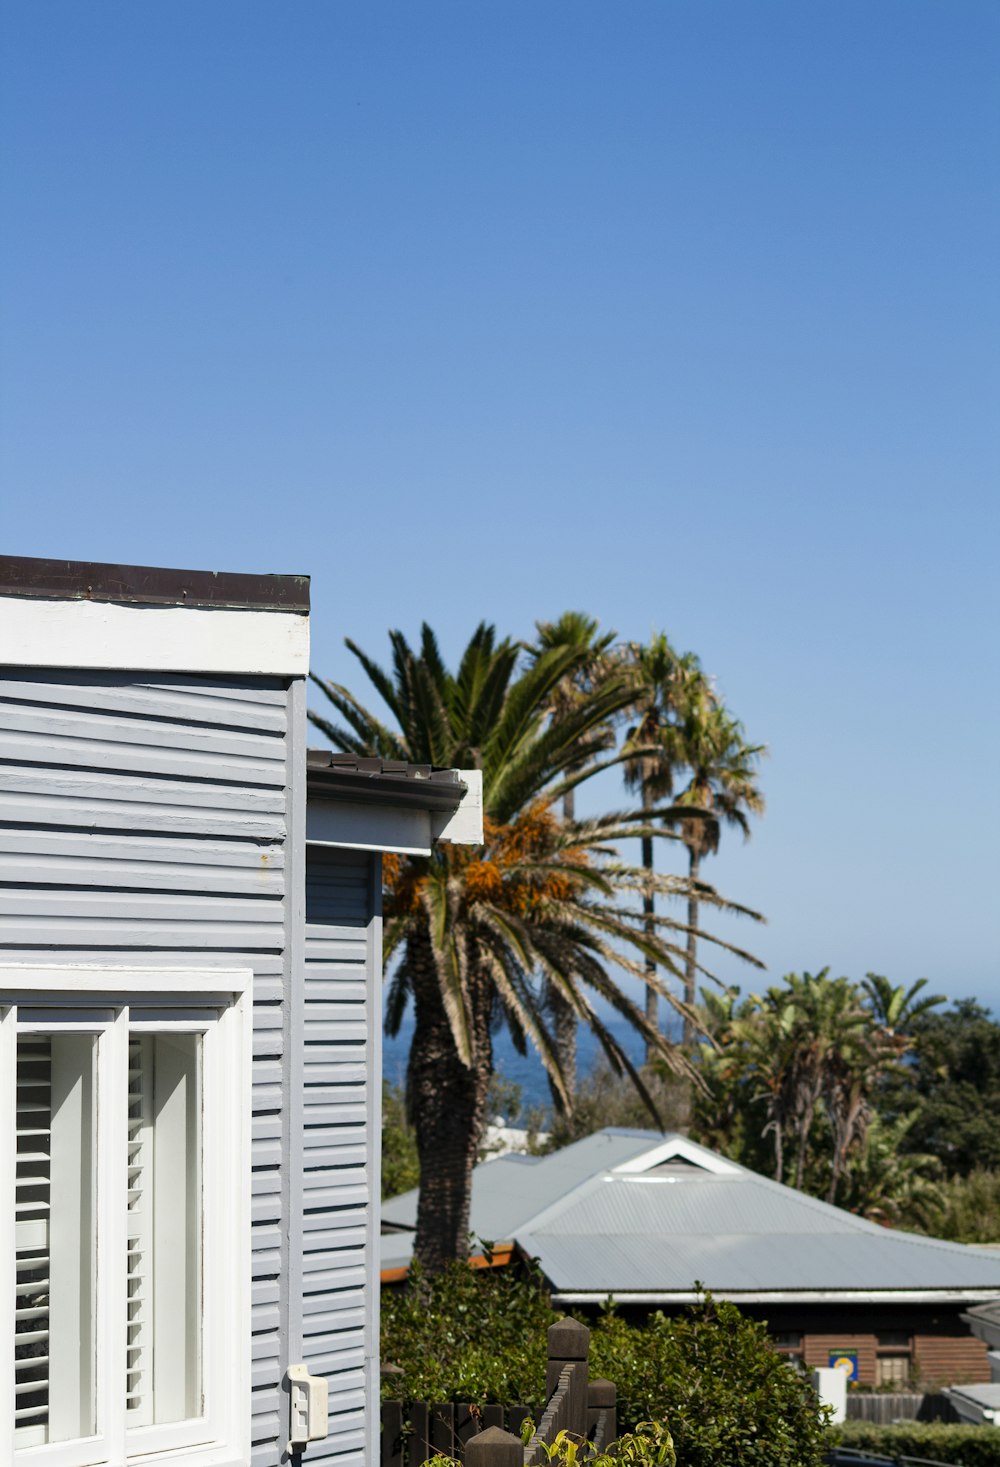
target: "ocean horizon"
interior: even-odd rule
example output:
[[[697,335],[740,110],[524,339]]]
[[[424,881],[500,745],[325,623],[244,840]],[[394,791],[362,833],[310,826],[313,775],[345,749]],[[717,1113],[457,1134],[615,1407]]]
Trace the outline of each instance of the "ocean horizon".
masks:
[[[550,1095],[546,1075],[540,1059],[530,1047],[528,1053],[522,1057],[515,1049],[506,1028],[494,1035],[494,1059],[496,1073],[520,1088],[523,1111],[550,1105]],[[396,1037],[383,1034],[383,1075],[392,1085],[400,1085],[404,1082],[414,1022],[408,1015]],[[626,1021],[613,1016],[603,1022],[635,1064],[641,1063],[644,1051],[643,1040]],[[578,1034],[578,1072],[581,1077],[590,1072],[603,1053],[598,1040],[590,1029],[581,1027]]]

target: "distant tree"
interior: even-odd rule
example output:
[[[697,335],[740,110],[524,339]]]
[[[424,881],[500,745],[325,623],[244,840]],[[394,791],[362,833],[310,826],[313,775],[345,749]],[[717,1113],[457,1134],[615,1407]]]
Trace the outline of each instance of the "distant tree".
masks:
[[[947,1002],[946,996],[940,995],[919,997],[923,989],[928,986],[928,980],[922,977],[907,988],[903,985],[894,986],[887,977],[869,972],[862,983],[869,1009],[898,1051],[904,1052],[912,1048],[913,1027],[916,1021],[936,1007]]]
[[[557,1112],[551,1123],[548,1141],[542,1149],[546,1151],[556,1150],[608,1126],[647,1128],[653,1124],[649,1112],[636,1088],[626,1076],[616,1075],[606,1061],[599,1060],[579,1081],[572,1113]],[[663,1130],[677,1130],[686,1113],[688,1088],[683,1079],[656,1066],[640,1070],[644,1084],[656,1107]]]
[[[898,1069],[912,1039],[884,1022],[888,1014],[905,1027],[907,1004],[913,1009],[916,993],[875,984],[864,988],[845,977],[833,979],[826,968],[817,974],[788,974],[784,984],[740,1001],[734,994],[725,999],[703,991],[703,1022],[713,1044],[702,1048],[699,1059],[707,1091],[695,1100],[694,1134],[752,1166],[767,1165],[761,1143],[769,1140],[773,1176],[832,1202],[851,1194],[851,1168],[873,1158],[878,1147],[868,1145],[869,1132],[889,1079]],[[917,1120],[897,1117],[899,1141],[916,1130]]]
[[[756,781],[758,760],[767,752],[765,746],[748,744],[742,724],[707,693],[693,686],[684,704],[679,729],[679,740],[689,775],[674,801],[676,808],[697,810],[701,818],[686,818],[679,823],[689,860],[688,930],[684,998],[689,1008],[695,1004],[697,985],[697,942],[701,861],[718,851],[723,825],[739,829],[746,840],[750,833],[749,816],[764,813],[764,799]],[[684,1042],[689,1044],[693,1037],[691,1018],[684,1017]]]
[[[633,721],[624,742],[626,787],[638,791],[646,831],[641,837],[641,865],[647,878],[641,893],[646,934],[656,932],[654,839],[650,828],[653,809],[662,801],[671,799],[685,758],[679,725],[686,704],[707,694],[707,685],[694,654],[678,655],[664,634],[656,633],[648,644],[632,643],[627,648],[628,670],[634,686]],[[656,979],[656,962],[651,952],[645,956],[646,993],[645,1006],[647,1023],[654,1029],[659,1029],[659,996]],[[650,1048],[645,1059],[650,1063],[654,1057]]]
[[[687,850],[689,883],[687,936],[683,984],[685,1045],[692,1043],[699,964],[697,958],[701,862],[719,849],[722,826],[736,827],[749,836],[749,815],[762,813],[765,803],[756,782],[756,769],[766,747],[747,743],[742,724],[724,707],[695,654],[677,654],[663,634],[656,634],[648,644],[630,644],[629,660],[636,687],[636,721],[628,733],[625,748],[633,753],[626,765],[626,784],[638,790],[644,809],[666,798],[673,799],[673,821]],[[656,1023],[657,998],[654,989],[647,989],[647,1018]],[[647,840],[642,851],[643,868],[652,871],[653,844]],[[654,905],[651,893],[646,899],[646,910],[652,921]]]
[[[876,1114],[872,1117],[861,1146],[852,1158],[839,1199],[839,1205],[883,1225],[920,1231],[939,1236],[952,1236],[936,1232],[945,1196],[942,1168],[937,1158],[905,1149],[916,1112],[892,1122],[885,1122]]]
[[[920,1230],[936,1237],[969,1244],[1000,1244],[1000,1171],[978,1167],[964,1175],[956,1175],[937,1188],[937,1194],[929,1208],[917,1218]]]
[[[533,661],[557,648],[572,648],[577,655],[573,664],[553,689],[549,716],[555,725],[570,717],[597,688],[620,674],[611,650],[617,634],[613,631],[602,631],[597,620],[582,612],[566,611],[554,622],[536,621],[537,639],[527,650]],[[572,1100],[577,1084],[577,1015],[556,984],[545,980],[543,1003],[551,1018],[554,1044],[567,1093]],[[571,784],[563,793],[561,804],[563,819],[574,822],[576,811],[576,786]],[[552,1101],[557,1112],[566,1113],[559,1088],[551,1084]],[[613,721],[608,719],[604,747],[612,747],[614,740]],[[580,766],[571,765],[567,772],[572,775],[579,772]]]
[[[945,1011],[923,1012],[912,1021],[912,1051],[904,1071],[887,1086],[883,1106],[889,1117],[917,1110],[916,1120],[907,1137],[907,1148],[938,1156],[949,1175],[967,1175],[977,1169],[1000,1170],[1000,1025],[987,1009],[972,999],[962,999]]]

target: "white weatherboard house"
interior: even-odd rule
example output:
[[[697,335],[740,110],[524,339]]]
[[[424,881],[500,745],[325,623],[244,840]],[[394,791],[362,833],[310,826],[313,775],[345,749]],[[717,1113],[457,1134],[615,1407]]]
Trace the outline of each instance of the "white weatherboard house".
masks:
[[[378,1169],[380,1074],[380,851],[429,851],[432,839],[482,839],[475,775],[307,754],[308,582],[304,577],[239,576],[0,557],[0,1287],[7,1302],[0,1331],[0,1463],[30,1467],[276,1467],[291,1460],[348,1467],[374,1462],[378,1443]]]

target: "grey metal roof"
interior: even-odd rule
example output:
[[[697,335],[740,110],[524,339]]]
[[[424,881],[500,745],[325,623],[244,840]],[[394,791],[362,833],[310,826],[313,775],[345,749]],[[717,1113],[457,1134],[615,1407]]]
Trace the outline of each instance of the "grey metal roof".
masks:
[[[966,1384],[948,1387],[946,1393],[953,1405],[960,1409],[962,1402],[970,1402],[982,1412],[1000,1414],[1000,1383],[988,1383]]]
[[[650,1150],[650,1139],[660,1139],[654,1132],[607,1129],[542,1158],[512,1154],[490,1159],[474,1169],[470,1229],[476,1236],[493,1242],[512,1241],[516,1229],[592,1176]],[[382,1203],[382,1222],[415,1230],[418,1193],[415,1189]]]
[[[993,1350],[1000,1350],[1000,1299],[975,1306],[963,1314],[962,1318],[969,1326],[973,1334],[982,1340]]]
[[[497,1242],[512,1238],[539,1262],[556,1295],[567,1299],[609,1295],[671,1299],[692,1295],[696,1281],[727,1297],[925,1295],[973,1300],[1000,1294],[1000,1255],[887,1229],[732,1164],[680,1137],[663,1137],[653,1132],[608,1130],[544,1159],[502,1158],[476,1167],[473,1181],[472,1230]],[[415,1226],[415,1196],[384,1204],[385,1217],[409,1227]],[[692,1165],[661,1170],[674,1150]]]

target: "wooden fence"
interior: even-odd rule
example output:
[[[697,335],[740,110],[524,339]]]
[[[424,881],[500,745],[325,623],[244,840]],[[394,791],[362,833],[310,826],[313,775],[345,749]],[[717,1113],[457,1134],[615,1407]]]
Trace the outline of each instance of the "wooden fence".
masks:
[[[861,1420],[875,1424],[888,1425],[896,1421],[945,1422],[957,1422],[960,1418],[945,1395],[934,1392],[882,1392],[874,1393],[848,1392],[846,1407],[847,1420]]]
[[[591,1440],[601,1450],[616,1437],[616,1387],[609,1381],[588,1379],[589,1329],[568,1316],[549,1328],[545,1408],[528,1445],[522,1446],[521,1427],[531,1413],[526,1406],[412,1403],[384,1402],[381,1409],[381,1467],[419,1467],[438,1453],[464,1462],[466,1467],[539,1467],[547,1460],[543,1443],[550,1443],[561,1429]]]

